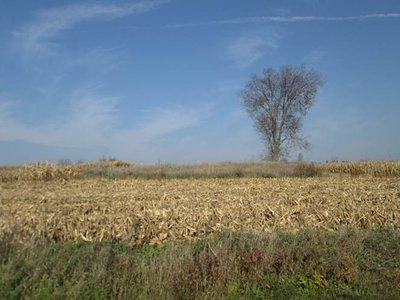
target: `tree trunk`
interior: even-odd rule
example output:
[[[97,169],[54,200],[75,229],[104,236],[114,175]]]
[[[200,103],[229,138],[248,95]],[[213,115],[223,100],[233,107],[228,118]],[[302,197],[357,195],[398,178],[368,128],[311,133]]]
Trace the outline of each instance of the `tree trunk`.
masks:
[[[275,141],[274,143],[272,157],[273,161],[279,161],[280,151],[280,143],[279,141]]]

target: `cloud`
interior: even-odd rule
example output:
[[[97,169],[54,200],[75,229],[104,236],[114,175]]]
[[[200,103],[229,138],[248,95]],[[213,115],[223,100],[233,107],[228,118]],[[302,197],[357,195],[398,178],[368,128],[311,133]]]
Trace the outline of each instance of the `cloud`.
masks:
[[[204,118],[205,110],[181,106],[161,107],[142,112],[140,120],[134,119],[123,128],[117,127],[120,120],[118,107],[119,99],[115,97],[98,96],[93,89],[87,88],[76,91],[68,97],[70,105],[69,110],[62,116],[58,116],[33,126],[25,123],[12,116],[12,104],[0,100],[0,141],[21,141],[46,146],[85,149],[105,149],[110,154],[128,158],[133,151],[138,149],[143,152],[153,143],[181,130],[195,126]]]
[[[175,106],[168,108],[157,108],[144,112],[144,117],[140,123],[134,126],[124,130],[119,133],[117,138],[120,144],[126,143],[131,144],[133,140],[135,144],[140,145],[148,143],[162,136],[167,135],[176,131],[193,126],[198,122],[200,117],[197,110],[192,108],[187,108],[180,106]]]
[[[30,54],[51,52],[51,48],[55,45],[51,40],[64,31],[72,28],[83,22],[96,19],[105,20],[109,20],[147,12],[167,2],[168,1],[144,1],[127,4],[109,4],[111,3],[97,4],[93,3],[89,4],[75,4],[43,10],[37,13],[35,21],[21,30],[14,33],[15,38],[22,43],[24,52]]]
[[[141,157],[146,160],[151,160],[148,156],[156,156],[159,158],[163,155],[164,147],[160,148],[156,146],[159,143],[165,142],[166,137],[169,141],[171,135],[185,129],[191,128],[199,124],[200,121],[206,117],[208,108],[199,109],[180,106],[175,106],[167,108],[157,108],[150,111],[144,112],[144,118],[133,126],[116,133],[114,137],[114,144],[119,146],[109,149],[119,157],[131,157],[133,153],[137,157]]]
[[[234,66],[240,68],[244,68],[252,64],[256,61],[260,59],[267,54],[274,51],[278,48],[278,40],[280,39],[280,35],[278,35],[277,31],[269,30],[265,31],[260,32],[255,32],[247,33],[233,40],[227,45],[225,53],[226,53],[226,58],[234,63]]]
[[[50,118],[42,123],[34,126],[23,123],[16,118],[12,117],[12,105],[6,105],[7,109],[1,109],[2,105],[0,105],[0,116],[2,117],[0,123],[0,140],[19,140],[51,146],[69,146],[74,147],[79,146],[84,147],[101,143],[105,135],[112,125],[115,117],[115,107],[118,99],[111,97],[100,97],[88,90],[76,92],[70,96],[71,107],[65,114],[56,118]]]
[[[182,23],[166,25],[163,27],[167,29],[177,28],[196,27],[218,25],[232,25],[254,23],[285,23],[308,22],[332,22],[355,21],[362,21],[366,20],[379,19],[400,18],[400,13],[387,13],[385,14],[371,14],[354,16],[340,17],[307,16],[267,16],[253,17],[230,19],[199,22],[187,23]]]

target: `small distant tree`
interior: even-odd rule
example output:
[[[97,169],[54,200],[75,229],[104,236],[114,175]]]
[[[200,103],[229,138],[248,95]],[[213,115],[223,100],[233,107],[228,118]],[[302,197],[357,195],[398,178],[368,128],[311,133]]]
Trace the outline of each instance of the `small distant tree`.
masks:
[[[304,162],[304,155],[301,153],[299,153],[297,158],[297,162],[302,163],[300,162]]]
[[[334,163],[340,162],[339,161],[339,160],[337,156],[334,156],[330,158],[329,162]]]
[[[63,159],[59,159],[57,163],[58,165],[63,166],[71,165],[72,163],[73,162],[69,159],[61,158]]]
[[[287,156],[292,148],[297,147],[301,149],[309,149],[309,144],[305,138],[300,135],[300,131],[302,124],[302,120],[314,103],[318,91],[322,84],[321,75],[313,70],[309,70],[303,65],[297,67],[286,65],[276,72],[273,68],[264,69],[262,76],[253,75],[242,92],[241,96],[246,110],[254,121],[256,129],[261,135],[266,147],[266,157],[275,161]]]

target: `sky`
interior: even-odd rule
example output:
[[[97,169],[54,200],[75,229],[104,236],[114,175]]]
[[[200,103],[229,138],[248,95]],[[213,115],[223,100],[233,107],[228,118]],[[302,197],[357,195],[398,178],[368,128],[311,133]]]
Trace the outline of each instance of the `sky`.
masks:
[[[315,104],[303,121],[302,133],[312,145],[309,151],[293,150],[289,159],[295,160],[301,151],[307,161],[376,159],[381,160],[400,160],[400,0],[194,0],[102,1],[0,0],[0,164],[15,164],[66,159],[73,161],[114,157],[124,160],[148,163],[186,163],[257,160],[264,151],[264,146],[243,106],[240,94],[252,74],[261,74],[264,68],[304,64],[322,74],[325,83],[318,93]]]

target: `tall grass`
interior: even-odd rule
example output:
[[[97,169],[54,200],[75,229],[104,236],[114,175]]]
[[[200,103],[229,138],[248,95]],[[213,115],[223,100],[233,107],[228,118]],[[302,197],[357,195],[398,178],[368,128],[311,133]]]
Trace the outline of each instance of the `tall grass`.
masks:
[[[160,246],[147,246],[132,248],[114,242],[92,243],[74,243],[60,244],[43,241],[39,243],[22,245],[14,242],[11,235],[0,240],[0,299],[32,298],[37,299],[59,298],[64,299],[270,299],[287,299],[291,298],[312,299],[360,298],[371,299],[397,299],[400,292],[400,253],[399,232],[389,229],[383,229],[371,231],[343,229],[334,233],[311,230],[304,230],[294,234],[277,231],[269,234],[259,234],[226,232],[194,243],[171,243]]]
[[[118,168],[109,168],[100,166],[86,169],[83,173],[87,176],[102,176],[114,178],[124,178],[128,177],[137,178],[158,179],[167,178],[224,178],[247,177],[260,177],[264,178],[285,177],[305,177],[316,176],[320,174],[319,170],[312,164],[294,164],[275,162],[244,162],[240,163],[226,162],[220,163],[188,164],[178,164],[134,165]]]

